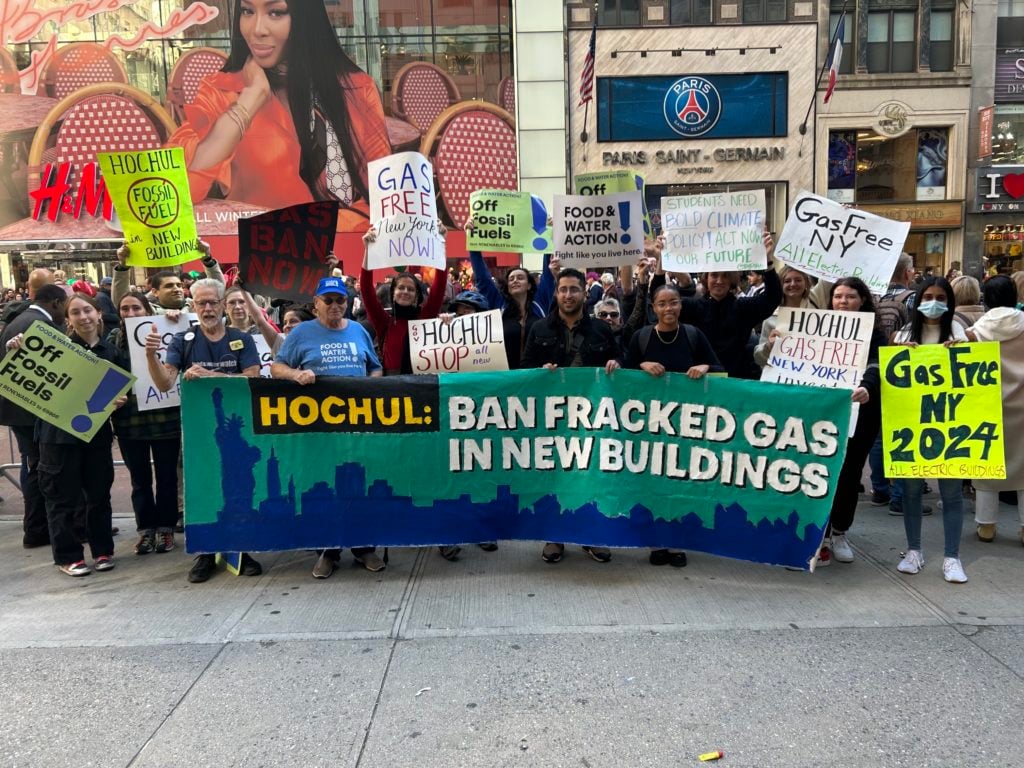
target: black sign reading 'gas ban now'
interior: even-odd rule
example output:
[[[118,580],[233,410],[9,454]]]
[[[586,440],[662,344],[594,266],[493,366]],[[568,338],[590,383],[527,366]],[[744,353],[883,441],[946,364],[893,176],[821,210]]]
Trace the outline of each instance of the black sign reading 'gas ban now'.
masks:
[[[424,375],[378,378],[324,377],[309,385],[299,386],[292,382],[269,379],[249,379],[252,398],[252,423],[255,434],[282,434],[308,432],[382,433],[439,432],[439,390],[437,376]]]

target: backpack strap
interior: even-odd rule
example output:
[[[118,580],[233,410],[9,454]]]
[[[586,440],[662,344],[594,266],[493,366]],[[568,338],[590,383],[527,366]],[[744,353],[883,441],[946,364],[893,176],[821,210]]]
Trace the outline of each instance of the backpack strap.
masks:
[[[642,356],[645,356],[652,336],[653,334],[654,326],[650,325],[645,325],[638,333],[638,345]]]

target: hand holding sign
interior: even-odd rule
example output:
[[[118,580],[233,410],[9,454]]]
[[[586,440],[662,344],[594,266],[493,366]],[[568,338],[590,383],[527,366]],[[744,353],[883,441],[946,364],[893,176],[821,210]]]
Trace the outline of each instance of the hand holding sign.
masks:
[[[445,268],[445,242],[439,229],[434,186],[433,167],[423,155],[415,152],[405,152],[372,161],[368,166],[370,186],[370,220],[377,233],[376,239],[368,242],[367,267],[371,269],[413,265]]]

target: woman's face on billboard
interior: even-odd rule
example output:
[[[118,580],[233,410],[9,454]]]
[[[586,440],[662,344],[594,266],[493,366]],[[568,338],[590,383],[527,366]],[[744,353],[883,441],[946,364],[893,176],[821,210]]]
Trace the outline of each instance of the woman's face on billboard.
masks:
[[[286,0],[241,0],[240,31],[249,48],[254,61],[265,70],[286,62],[291,23],[291,18]]]

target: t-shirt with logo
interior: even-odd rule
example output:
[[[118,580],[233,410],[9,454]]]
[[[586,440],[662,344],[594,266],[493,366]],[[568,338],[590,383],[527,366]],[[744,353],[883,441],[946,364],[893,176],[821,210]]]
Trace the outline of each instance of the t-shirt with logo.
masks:
[[[316,319],[301,323],[290,331],[275,361],[300,370],[311,370],[318,376],[366,376],[382,367],[373,349],[373,344],[366,330],[359,323],[348,321],[344,329],[329,329]]]
[[[166,363],[182,371],[195,364],[209,370],[225,374],[240,374],[247,368],[260,365],[259,353],[251,336],[234,328],[226,327],[224,336],[216,341],[209,340],[197,326],[186,331],[176,334],[167,348]]]

